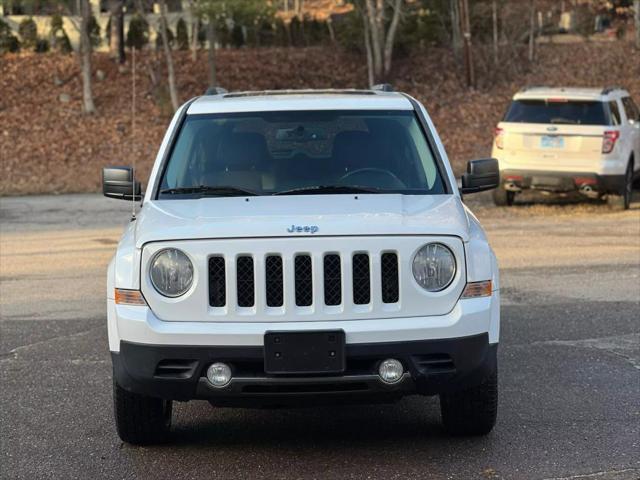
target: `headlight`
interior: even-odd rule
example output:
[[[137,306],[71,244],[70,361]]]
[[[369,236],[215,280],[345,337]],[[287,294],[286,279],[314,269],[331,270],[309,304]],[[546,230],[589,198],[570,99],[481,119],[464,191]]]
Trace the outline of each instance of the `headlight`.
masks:
[[[194,270],[192,263],[186,255],[181,250],[170,248],[159,251],[153,258],[150,268],[150,275],[151,281],[155,289],[161,294],[168,297],[177,297],[182,295],[192,286]]]
[[[442,290],[448,286],[454,278],[456,271],[456,265],[455,258],[450,249],[442,244],[436,243],[430,243],[422,247],[416,254],[413,261],[412,269],[414,277],[417,282],[421,287],[430,292],[436,292]]]

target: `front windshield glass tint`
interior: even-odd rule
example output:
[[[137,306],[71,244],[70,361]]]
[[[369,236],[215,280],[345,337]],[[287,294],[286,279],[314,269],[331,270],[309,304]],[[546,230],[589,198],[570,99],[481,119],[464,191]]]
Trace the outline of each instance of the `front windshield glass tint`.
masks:
[[[186,116],[161,181],[159,198],[191,198],[218,192],[194,191],[199,187],[230,187],[263,195],[267,195],[315,187],[362,187],[375,191],[412,194],[439,194],[445,192],[436,162],[413,111],[305,111],[199,115]]]
[[[603,103],[594,101],[554,100],[519,100],[513,101],[504,119],[504,122],[554,124],[599,125],[607,125],[607,119]]]

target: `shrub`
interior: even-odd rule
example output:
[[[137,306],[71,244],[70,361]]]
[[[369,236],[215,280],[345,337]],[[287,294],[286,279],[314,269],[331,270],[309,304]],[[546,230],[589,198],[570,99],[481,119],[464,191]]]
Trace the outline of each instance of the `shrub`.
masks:
[[[55,50],[62,53],[70,53],[72,50],[71,44],[68,36],[63,26],[63,18],[58,14],[54,14],[51,19],[50,42],[50,47]]]
[[[189,46],[189,37],[186,22],[180,17],[176,26],[176,38],[178,49],[183,50],[188,50]]]
[[[98,47],[101,43],[101,30],[99,25],[95,17],[92,14],[87,25],[87,32],[89,36],[92,47]]]
[[[44,38],[38,38],[35,45],[34,50],[37,53],[45,53],[49,51],[50,49],[50,45],[49,40],[48,40]]]
[[[145,18],[141,14],[136,14],[130,21],[126,37],[126,45],[130,48],[142,49],[149,41],[149,25]]]
[[[15,52],[19,51],[20,47],[20,43],[17,37],[13,33],[9,25],[0,17],[0,55],[9,52]]]
[[[31,18],[26,18],[19,24],[19,28],[18,32],[20,36],[22,42],[22,46],[27,49],[35,49],[38,40],[37,33],[37,27],[35,21]]]

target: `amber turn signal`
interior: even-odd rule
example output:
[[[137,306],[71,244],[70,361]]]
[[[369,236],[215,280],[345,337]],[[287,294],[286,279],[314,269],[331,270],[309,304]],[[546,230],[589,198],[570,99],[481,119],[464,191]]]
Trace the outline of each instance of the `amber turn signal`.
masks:
[[[146,302],[140,291],[138,290],[121,289],[115,288],[115,303],[123,305],[138,305],[147,306]]]
[[[467,283],[467,284],[462,294],[462,298],[474,298],[487,296],[491,296],[492,292],[492,283],[491,279],[486,281]]]

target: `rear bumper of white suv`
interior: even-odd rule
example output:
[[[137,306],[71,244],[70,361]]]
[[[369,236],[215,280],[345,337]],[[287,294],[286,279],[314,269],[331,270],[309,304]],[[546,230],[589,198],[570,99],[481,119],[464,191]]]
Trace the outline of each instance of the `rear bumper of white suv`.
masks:
[[[594,195],[607,194],[621,195],[624,191],[625,185],[625,174],[598,174],[590,172],[570,172],[549,170],[509,169],[501,170],[501,183],[504,188],[510,191],[533,190],[549,191],[555,193],[565,193],[577,191]]]
[[[175,400],[205,399],[217,405],[246,406],[323,403],[335,400],[361,402],[393,400],[405,395],[416,394],[432,395],[466,388],[480,383],[495,369],[499,330],[499,292],[495,291],[491,297],[460,300],[449,314],[440,316],[324,322],[249,323],[211,322],[167,322],[157,319],[148,307],[121,306],[109,301],[109,333],[115,380],[124,389],[144,395]],[[268,375],[264,368],[264,334],[270,330],[287,331],[343,330],[345,334],[345,370],[339,374],[325,375]],[[213,362],[226,362],[234,372],[231,382],[223,388],[211,386],[206,377],[206,370]],[[376,373],[380,362],[391,357],[403,363],[405,372],[401,380],[393,384],[384,383]]]

